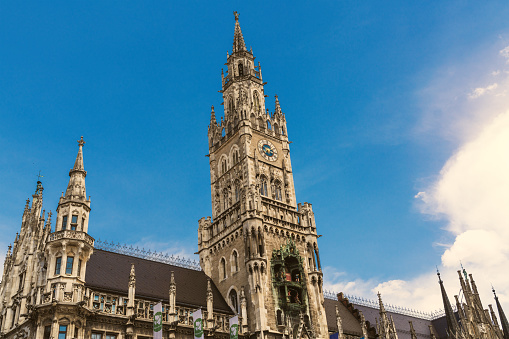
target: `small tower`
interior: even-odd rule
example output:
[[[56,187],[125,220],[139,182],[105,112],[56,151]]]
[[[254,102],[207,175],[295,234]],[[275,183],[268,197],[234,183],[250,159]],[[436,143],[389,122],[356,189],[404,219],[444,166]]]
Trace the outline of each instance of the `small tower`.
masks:
[[[84,301],[84,289],[86,265],[93,251],[94,239],[87,234],[90,209],[90,199],[86,199],[85,178],[87,173],[84,169],[83,158],[83,147],[85,143],[82,136],[78,141],[79,149],[73,168],[69,172],[70,177],[68,187],[58,202],[55,232],[49,234],[45,250],[45,255],[48,269],[47,270],[46,289],[45,300],[60,303],[68,303],[79,305]],[[68,333],[75,333],[81,336],[84,329],[67,328]],[[58,330],[55,325],[51,332],[54,337],[58,336]],[[85,323],[83,318],[80,323]]]

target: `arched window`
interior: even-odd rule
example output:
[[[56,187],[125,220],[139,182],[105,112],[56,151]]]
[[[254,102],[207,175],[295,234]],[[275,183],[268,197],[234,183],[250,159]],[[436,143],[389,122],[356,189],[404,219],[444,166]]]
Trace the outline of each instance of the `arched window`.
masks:
[[[225,189],[223,193],[223,208],[225,211],[228,207],[228,193],[226,189]]]
[[[268,196],[267,185],[267,181],[265,177],[264,176],[261,180],[260,190],[260,194],[264,196]]]
[[[239,62],[238,67],[239,76],[243,76],[243,65],[244,64],[240,63]]]
[[[237,164],[239,161],[239,154],[238,150],[234,150],[232,155],[232,159],[233,165]]]
[[[224,174],[227,170],[227,162],[225,158],[221,161],[221,174]]]
[[[225,258],[222,258],[220,262],[220,275],[221,279],[226,279],[227,275],[226,270],[226,263]]]
[[[275,187],[275,199],[279,201],[282,201],[282,195],[281,184],[278,182],[276,182]]]
[[[234,272],[238,272],[239,268],[238,265],[238,256],[237,251],[233,251],[232,258],[232,271]]]
[[[235,189],[235,202],[238,202],[240,198],[239,188],[236,184]]]
[[[233,98],[230,97],[229,102],[229,106],[228,106],[230,114],[231,113],[233,113],[234,109],[234,103]]]
[[[281,310],[277,310],[276,314],[277,316],[277,325],[283,325],[282,312]]]
[[[236,312],[234,313],[239,313],[238,297],[235,289],[232,289],[230,292],[229,296],[229,300],[231,308]]]

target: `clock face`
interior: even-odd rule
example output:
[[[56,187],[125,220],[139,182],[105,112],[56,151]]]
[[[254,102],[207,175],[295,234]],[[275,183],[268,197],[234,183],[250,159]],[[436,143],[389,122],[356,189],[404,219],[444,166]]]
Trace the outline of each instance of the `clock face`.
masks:
[[[277,159],[278,155],[276,147],[269,141],[267,140],[260,140],[258,143],[258,149],[260,153],[265,159],[270,161],[274,161]]]

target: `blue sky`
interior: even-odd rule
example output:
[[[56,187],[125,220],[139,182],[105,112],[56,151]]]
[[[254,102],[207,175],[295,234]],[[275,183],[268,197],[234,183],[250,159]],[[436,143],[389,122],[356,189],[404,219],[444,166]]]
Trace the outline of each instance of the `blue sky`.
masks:
[[[197,219],[211,214],[207,132],[211,105],[221,114],[220,71],[232,46],[234,23],[233,10],[238,10],[245,41],[262,65],[268,107],[272,112],[275,93],[287,117],[297,201],[313,203],[319,233],[324,235],[319,242],[323,266],[327,266],[328,287],[371,297],[381,288],[391,302],[424,309],[439,309],[438,286],[431,276],[436,265],[452,273],[448,282],[452,294],[459,289],[455,273],[461,258],[468,263],[468,254],[447,256],[466,229],[487,230],[473,219],[458,222],[454,209],[440,199],[449,195],[438,190],[454,157],[479,136],[488,122],[509,108],[505,103],[490,104],[505,97],[505,79],[491,80],[486,77],[506,75],[504,49],[509,43],[509,6],[504,2],[453,1],[431,4],[425,1],[309,2],[149,2],[92,1],[86,2],[17,2],[0,4],[0,176],[0,249],[3,253],[19,228],[25,199],[33,193],[39,169],[43,175],[45,209],[55,211],[60,193],[65,190],[77,150],[76,140],[83,134],[87,189],[92,205],[89,233],[96,238],[188,255],[196,251]],[[397,295],[400,284],[417,300],[413,305]],[[435,299],[420,298],[414,288],[425,284]],[[475,276],[489,275],[490,270],[472,260]],[[509,280],[500,280],[501,294],[509,299]],[[508,264],[506,252],[494,253],[503,259],[494,272]],[[485,195],[507,206],[507,196]]]

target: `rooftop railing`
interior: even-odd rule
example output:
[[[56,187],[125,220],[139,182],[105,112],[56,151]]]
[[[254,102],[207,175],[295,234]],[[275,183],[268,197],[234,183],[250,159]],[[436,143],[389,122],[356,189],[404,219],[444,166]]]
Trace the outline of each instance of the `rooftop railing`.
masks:
[[[168,264],[198,271],[202,271],[198,261],[183,257],[171,255],[166,253],[142,249],[124,244],[110,242],[97,239],[95,242],[95,248],[111,252],[128,255],[135,257]]]
[[[442,308],[436,311],[428,312],[421,311],[398,306],[384,303],[385,310],[393,313],[405,315],[417,318],[431,321],[445,316],[445,312]],[[352,304],[357,305],[363,306],[375,309],[379,309],[379,302],[371,299],[364,298],[358,297],[353,295],[343,294]],[[336,292],[324,290],[324,297],[331,300],[338,300]],[[453,306],[453,311],[457,311],[456,310]]]

